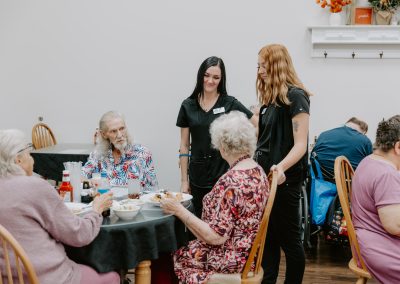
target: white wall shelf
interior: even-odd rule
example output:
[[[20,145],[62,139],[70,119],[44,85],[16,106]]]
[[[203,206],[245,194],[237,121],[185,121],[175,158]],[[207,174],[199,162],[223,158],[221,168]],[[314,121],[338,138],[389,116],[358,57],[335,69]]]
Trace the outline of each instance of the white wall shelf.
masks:
[[[345,25],[341,26],[313,26],[309,27],[311,34],[312,52],[311,56],[315,58],[344,58],[355,59],[359,58],[386,59],[400,58],[400,26],[393,26],[363,25],[356,26]]]

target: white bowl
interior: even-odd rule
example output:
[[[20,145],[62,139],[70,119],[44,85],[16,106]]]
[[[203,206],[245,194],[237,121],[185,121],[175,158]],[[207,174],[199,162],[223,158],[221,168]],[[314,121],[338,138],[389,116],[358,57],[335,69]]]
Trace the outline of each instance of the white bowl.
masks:
[[[124,205],[116,206],[112,208],[113,211],[120,219],[125,220],[130,220],[134,218],[139,212],[141,208],[141,207],[136,205],[130,204],[126,204]]]
[[[120,203],[118,204],[123,205],[135,205],[139,207],[141,207],[145,204],[144,203],[142,200],[138,199],[125,199],[118,202]]]

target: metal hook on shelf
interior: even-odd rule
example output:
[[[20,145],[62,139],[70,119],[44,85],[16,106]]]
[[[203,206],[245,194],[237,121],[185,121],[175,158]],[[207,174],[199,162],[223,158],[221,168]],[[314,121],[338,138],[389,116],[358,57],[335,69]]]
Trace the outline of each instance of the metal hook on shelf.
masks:
[[[325,51],[324,52],[324,57],[327,58],[328,53]]]
[[[383,57],[383,52],[382,50],[379,54],[381,60]]]
[[[352,55],[353,60],[355,57],[355,52],[353,50]]]

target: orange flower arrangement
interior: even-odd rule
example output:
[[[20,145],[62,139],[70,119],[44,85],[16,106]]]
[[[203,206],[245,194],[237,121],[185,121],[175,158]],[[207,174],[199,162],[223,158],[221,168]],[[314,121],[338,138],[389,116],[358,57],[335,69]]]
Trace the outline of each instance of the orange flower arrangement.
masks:
[[[334,13],[338,13],[341,12],[344,6],[351,4],[352,1],[350,0],[316,0],[316,3],[320,5],[322,7],[320,8],[330,7],[330,12]]]

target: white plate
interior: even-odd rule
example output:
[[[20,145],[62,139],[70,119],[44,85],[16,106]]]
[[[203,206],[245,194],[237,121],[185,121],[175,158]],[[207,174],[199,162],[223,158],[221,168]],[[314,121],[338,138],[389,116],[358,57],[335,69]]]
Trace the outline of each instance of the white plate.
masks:
[[[93,209],[92,208],[90,205],[82,203],[79,203],[65,202],[65,204],[70,211],[76,215],[80,215],[79,216],[88,212]]]
[[[145,194],[140,197],[140,200],[144,201],[144,202],[152,204],[156,206],[160,206],[160,202],[153,199],[157,194],[161,195],[162,198],[166,196],[165,195],[164,193],[148,193],[150,194]],[[192,195],[184,193],[182,193],[182,198],[181,203],[183,203],[192,199],[193,197]],[[178,193],[176,192],[170,192],[171,194],[175,195]]]

